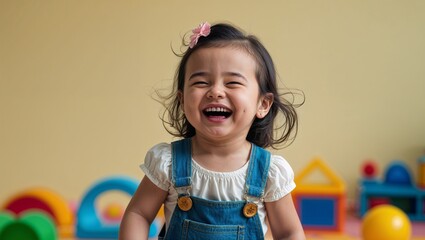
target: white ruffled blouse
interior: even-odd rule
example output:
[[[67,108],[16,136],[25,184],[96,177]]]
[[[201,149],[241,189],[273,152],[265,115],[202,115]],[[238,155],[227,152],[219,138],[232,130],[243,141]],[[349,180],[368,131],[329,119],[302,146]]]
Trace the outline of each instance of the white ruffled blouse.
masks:
[[[211,200],[224,201],[240,201],[245,199],[243,197],[245,185],[245,178],[248,166],[247,164],[237,170],[230,172],[219,172],[211,171],[199,165],[196,161],[192,159],[192,188],[190,194],[197,197]],[[160,143],[151,148],[146,155],[144,163],[140,167],[148,178],[158,187],[168,192],[168,196],[164,205],[164,209],[166,224],[168,226],[176,204],[178,195],[172,184],[171,177],[171,166],[172,162],[171,149],[171,144],[167,143]],[[276,201],[289,193],[295,188],[294,173],[291,167],[285,159],[278,155],[272,155],[268,177],[264,195],[264,201],[269,202]],[[267,231],[267,225],[265,221],[266,211],[263,203],[258,203],[258,212],[262,225],[264,235]]]

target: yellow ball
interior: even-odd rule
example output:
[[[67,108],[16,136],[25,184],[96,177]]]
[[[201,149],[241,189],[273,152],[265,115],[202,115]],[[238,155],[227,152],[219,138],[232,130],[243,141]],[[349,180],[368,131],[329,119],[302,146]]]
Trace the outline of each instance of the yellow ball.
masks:
[[[362,234],[363,240],[406,240],[410,239],[411,235],[411,225],[410,221],[408,217],[403,211],[396,207],[391,205],[381,205],[374,207],[366,213],[363,219],[362,226]]]

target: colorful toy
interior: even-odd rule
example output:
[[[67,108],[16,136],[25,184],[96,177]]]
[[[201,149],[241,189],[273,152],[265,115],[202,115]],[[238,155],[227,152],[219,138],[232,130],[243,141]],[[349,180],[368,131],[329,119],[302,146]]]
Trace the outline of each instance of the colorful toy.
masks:
[[[417,164],[418,162],[418,186],[423,189],[425,189],[425,155],[418,158]]]
[[[357,193],[359,196],[359,215],[362,216],[370,209],[379,205],[386,204],[390,204],[396,206],[406,213],[410,220],[417,221],[425,221],[425,190],[413,185],[411,174],[408,167],[401,161],[397,160],[392,162],[386,169],[384,173],[384,179],[382,182],[377,179],[362,179],[359,184]]]
[[[369,160],[362,165],[362,173],[363,177],[367,179],[371,179],[376,177],[377,169],[377,167],[373,161]]]
[[[320,159],[318,158],[312,160],[308,166],[304,169],[295,177],[296,187],[292,194],[295,206],[297,210],[304,228],[307,231],[322,231],[341,232],[344,230],[346,195],[345,185],[342,179],[337,175]],[[317,180],[307,181],[307,178],[312,175],[314,171],[317,171],[326,178],[326,182],[322,183],[318,182]]]
[[[376,240],[380,239],[391,240],[409,240],[411,236],[411,225],[409,219],[405,213],[398,208],[391,205],[381,205],[370,209],[365,215],[361,226],[362,240]]]
[[[58,235],[55,224],[51,218],[48,215],[40,211],[30,210],[20,215],[16,220],[12,213],[6,212],[0,213],[0,240],[17,240],[21,239],[30,240],[56,240]]]
[[[104,218],[107,223],[112,223],[112,224],[120,222],[123,216],[125,209],[123,206],[117,203],[109,203],[105,208],[102,214],[103,220]]]
[[[394,161],[387,169],[384,178],[385,183],[393,185],[404,186],[411,186],[412,184],[410,173],[407,166],[402,162],[400,161]]]
[[[74,220],[73,215],[70,209],[68,204],[60,195],[55,192],[51,190],[46,188],[37,187],[28,189],[13,196],[4,204],[2,209],[7,210],[17,215],[29,210],[36,210],[45,213],[53,219],[57,226],[59,231],[59,235],[64,238],[73,236],[73,224]]]
[[[74,238],[74,229],[78,238],[93,238],[116,239],[119,231],[119,225],[123,215],[125,207],[116,203],[109,204],[100,212],[95,205],[99,195],[111,191],[117,190],[131,196],[136,190],[138,186],[138,181],[125,176],[113,176],[102,179],[92,185],[82,199],[81,203],[73,202],[68,203],[58,194],[46,188],[37,187],[26,190],[14,195],[7,200],[0,211],[0,240],[13,240],[17,239],[34,240],[52,240],[51,235],[42,232],[52,232],[51,227],[46,227],[42,229],[30,222],[39,220],[41,225],[49,220],[56,235],[55,240],[58,234],[60,238],[68,239]],[[163,208],[161,209],[150,227],[149,238],[156,237],[165,221],[164,217]],[[74,215],[77,215],[77,221],[74,221]],[[45,221],[42,219],[49,219]]]
[[[93,238],[114,239],[118,239],[119,227],[119,223],[113,224],[107,224],[105,220],[100,218],[101,214],[97,209],[95,205],[96,199],[103,193],[114,190],[117,190],[132,196],[138,187],[138,181],[128,177],[122,176],[114,176],[112,177],[105,178],[98,181],[90,187],[83,197],[77,212],[76,235],[79,238]]]
[[[14,221],[15,217],[12,214],[12,213],[5,211],[1,212],[0,213],[0,233],[2,232],[3,228],[11,222]]]

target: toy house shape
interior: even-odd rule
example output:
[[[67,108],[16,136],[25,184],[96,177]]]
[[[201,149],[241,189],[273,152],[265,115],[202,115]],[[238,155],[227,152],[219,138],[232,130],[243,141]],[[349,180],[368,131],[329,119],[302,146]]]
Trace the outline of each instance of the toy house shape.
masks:
[[[310,162],[308,166],[299,173],[295,178],[295,182],[297,185],[292,194],[295,206],[300,217],[301,222],[305,231],[320,231],[341,232],[343,231],[345,219],[346,189],[344,181],[336,174],[319,158],[315,158]],[[319,173],[325,178],[325,182],[312,181],[309,177],[316,172]]]

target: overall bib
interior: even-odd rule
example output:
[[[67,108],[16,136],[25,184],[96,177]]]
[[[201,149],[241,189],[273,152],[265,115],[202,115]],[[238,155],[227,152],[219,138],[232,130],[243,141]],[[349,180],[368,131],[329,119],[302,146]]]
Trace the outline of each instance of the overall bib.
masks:
[[[198,239],[207,240],[221,240],[264,239],[264,235],[261,222],[257,212],[257,207],[256,202],[262,201],[264,190],[267,180],[268,172],[270,164],[270,153],[252,143],[251,153],[245,183],[245,188],[244,201],[218,201],[199,198],[195,196],[190,196],[192,169],[191,144],[191,139],[190,138],[172,142],[172,181],[179,196],[176,207],[171,218],[168,228],[164,236],[159,235],[159,239],[182,239],[187,240]]]

